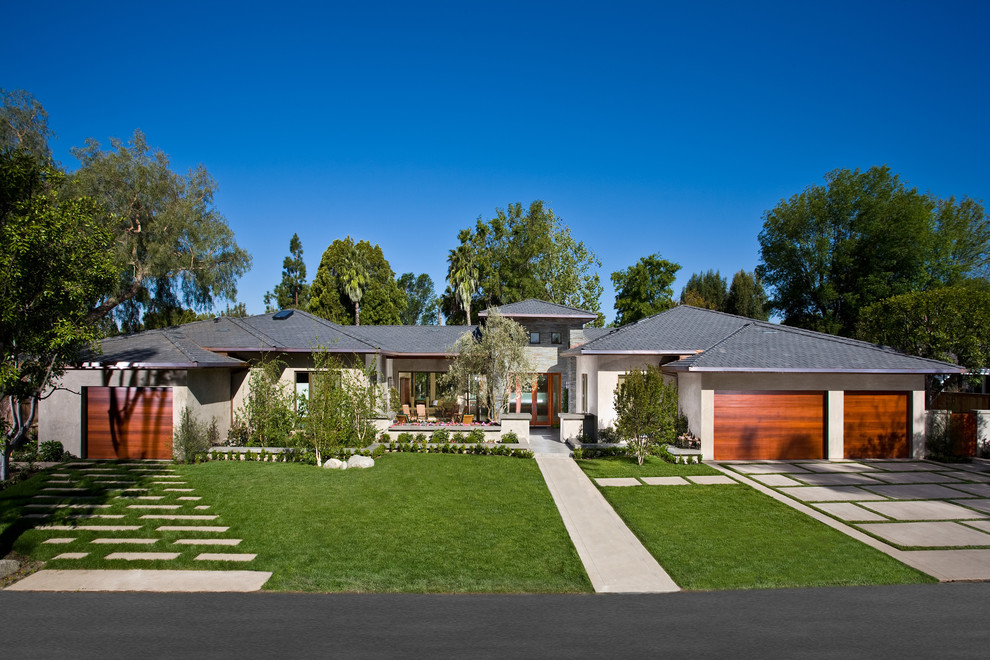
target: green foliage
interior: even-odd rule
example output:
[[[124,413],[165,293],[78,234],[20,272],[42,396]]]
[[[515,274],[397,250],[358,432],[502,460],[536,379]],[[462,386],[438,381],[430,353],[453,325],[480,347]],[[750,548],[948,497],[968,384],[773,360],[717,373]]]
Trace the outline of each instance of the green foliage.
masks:
[[[728,313],[764,321],[769,319],[770,310],[766,292],[760,280],[755,274],[741,269],[734,276],[728,291],[721,311]]]
[[[487,409],[490,420],[497,423],[508,402],[510,390],[516,380],[533,371],[528,358],[526,349],[528,338],[522,326],[494,311],[490,311],[485,324],[474,333],[467,333],[458,339],[453,350],[457,356],[441,380],[443,385],[452,387],[459,392],[466,392],[473,377],[480,375],[479,404]]]
[[[859,337],[865,340],[893,347],[912,355],[957,363],[973,370],[990,368],[990,335],[986,332],[990,325],[990,291],[970,286],[957,286],[903,294],[872,304],[863,310],[860,318]]]
[[[97,219],[98,212],[92,200],[59,197],[56,193],[64,175],[24,151],[0,150],[0,395],[10,412],[0,428],[3,457],[0,463],[0,480],[6,480],[10,451],[23,443],[36,414],[38,397],[61,376],[66,365],[97,339],[98,331],[85,321],[89,306],[112,288],[119,274],[111,256],[113,238]]]
[[[431,438],[431,442],[439,444],[446,443],[450,441],[450,433],[447,429],[443,428],[438,428],[432,433]]]
[[[172,442],[173,458],[176,462],[188,464],[195,462],[205,454],[211,446],[211,441],[216,435],[216,420],[212,420],[212,426],[208,427],[201,423],[190,408],[184,406],[181,412],[179,425],[173,432]]]
[[[40,443],[38,446],[38,460],[44,462],[57,462],[65,460],[71,457],[71,454],[65,450],[61,442],[54,440],[49,440]]]
[[[465,439],[465,443],[483,443],[485,440],[485,433],[480,429],[472,429],[467,435]]]
[[[908,187],[885,166],[864,171],[841,169],[826,174],[826,186],[812,186],[764,213],[764,227],[759,236],[762,263],[756,271],[773,292],[772,308],[781,314],[786,324],[853,337],[863,309],[873,303],[910,292],[958,284],[970,277],[986,278],[990,251],[990,221],[979,203],[970,199],[940,199]]]
[[[444,314],[454,322],[470,322],[469,308],[484,309],[532,298],[575,307],[598,313],[600,318],[591,325],[601,326],[605,322],[600,310],[602,288],[597,270],[602,265],[597,256],[580,241],[575,240],[566,224],[539,200],[535,200],[525,211],[520,203],[510,204],[505,210],[497,208],[495,217],[486,222],[479,218],[474,230],[466,229],[458,234],[460,245],[450,253],[447,281],[449,285],[443,296],[441,307]]]
[[[306,281],[306,267],[303,257],[303,248],[297,233],[294,233],[289,244],[290,255],[285,257],[283,264],[282,280],[274,289],[274,293],[266,292],[264,299],[266,307],[266,312],[274,312],[283,309],[293,308],[298,309],[307,309],[309,305],[310,288]]]
[[[252,367],[249,375],[247,396],[239,409],[235,413],[235,422],[245,428],[247,440],[244,445],[265,447],[285,446],[295,425],[296,414],[294,407],[294,398],[289,385],[279,377],[286,366],[279,359],[263,359]]]
[[[637,263],[625,270],[612,273],[611,278],[616,290],[615,307],[617,314],[615,321],[615,326],[622,326],[667,310],[674,306],[672,284],[681,265],[663,259],[658,253],[640,259]]]
[[[6,91],[0,87],[0,150],[21,151],[40,163],[49,163],[53,156],[47,140],[54,135],[48,127],[48,115],[40,103],[29,93],[23,90]]]
[[[398,279],[397,284],[404,293],[408,303],[402,314],[402,324],[407,325],[438,325],[438,301],[433,280],[429,275],[424,273],[417,276],[412,272],[402,274]]]
[[[651,365],[644,371],[627,371],[625,382],[615,394],[615,407],[617,415],[616,429],[619,436],[627,440],[630,451],[636,456],[638,462],[641,466],[645,456],[651,452],[651,448],[662,443],[673,443],[676,438],[678,426],[678,392],[675,384],[667,382],[658,367]]]
[[[693,273],[682,290],[679,303],[712,310],[723,311],[725,304],[727,281],[718,271],[709,270],[703,273]]]
[[[408,432],[401,432],[397,437],[397,442],[402,443],[409,443],[413,442],[413,435]]]
[[[184,176],[170,170],[168,155],[160,150],[150,148],[141,132],[136,130],[129,145],[112,138],[110,150],[103,151],[97,141],[88,139],[85,147],[71,150],[82,166],[72,177],[68,192],[91,196],[103,209],[104,222],[114,236],[113,257],[121,272],[116,291],[98,300],[89,313],[91,321],[102,318],[126,302],[136,305],[146,305],[152,300],[162,301],[167,307],[181,300],[185,307],[201,310],[213,308],[215,298],[235,299],[237,278],[249,269],[252,259],[236,242],[226,220],[214,206],[216,182],[201,164]]]
[[[509,431],[501,436],[500,442],[506,444],[519,444],[519,438],[517,433],[513,431]]]
[[[405,296],[395,280],[395,275],[377,243],[373,246],[365,240],[357,243],[349,236],[342,240],[337,239],[325,251],[310,290],[309,312],[342,325],[352,325],[357,319],[360,308],[360,319],[366,325],[388,325],[401,324],[406,302]],[[363,267],[367,282],[362,290],[360,273]],[[358,298],[353,298],[347,291],[347,283],[352,284],[351,291]]]

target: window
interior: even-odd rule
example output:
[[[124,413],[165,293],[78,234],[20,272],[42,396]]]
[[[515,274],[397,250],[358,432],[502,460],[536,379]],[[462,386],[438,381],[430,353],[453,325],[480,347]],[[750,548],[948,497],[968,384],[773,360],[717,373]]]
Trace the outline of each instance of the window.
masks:
[[[540,344],[540,332],[530,332],[529,344]]]
[[[616,393],[620,393],[626,381],[627,374],[623,373],[623,374],[618,375],[616,391]]]
[[[562,337],[560,332],[551,332],[551,344],[561,345],[562,341]]]
[[[295,390],[297,411],[302,415],[306,415],[308,412],[306,404],[309,398],[310,386],[310,372],[298,371],[295,374]]]
[[[581,373],[581,411],[587,413],[588,411],[587,401],[588,395],[588,373]]]

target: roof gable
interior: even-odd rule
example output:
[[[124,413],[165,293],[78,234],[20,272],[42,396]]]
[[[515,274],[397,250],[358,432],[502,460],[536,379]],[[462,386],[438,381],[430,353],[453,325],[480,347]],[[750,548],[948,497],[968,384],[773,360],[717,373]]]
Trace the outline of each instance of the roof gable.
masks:
[[[595,313],[564,305],[539,300],[530,298],[526,300],[494,307],[480,311],[479,317],[485,318],[493,311],[510,318],[556,318],[588,321],[597,319],[599,315]]]

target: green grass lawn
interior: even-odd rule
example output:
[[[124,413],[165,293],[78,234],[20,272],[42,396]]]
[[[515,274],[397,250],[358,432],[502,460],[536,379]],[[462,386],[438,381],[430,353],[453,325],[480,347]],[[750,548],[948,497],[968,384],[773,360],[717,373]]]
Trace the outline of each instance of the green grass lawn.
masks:
[[[578,465],[582,468],[589,478],[595,479],[605,477],[652,477],[721,475],[720,471],[703,464],[674,464],[666,462],[659,457],[647,456],[643,465],[639,466],[635,458],[627,457],[614,457],[577,460]]]
[[[199,548],[185,551],[177,561],[104,561],[105,552],[93,552],[83,560],[52,560],[59,552],[93,550],[88,541],[97,536],[153,536],[150,526],[135,532],[54,532],[23,528],[16,522],[21,508],[41,485],[40,476],[0,493],[0,526],[11,525],[4,535],[14,551],[47,562],[46,568],[173,568],[270,570],[274,573],[264,589],[287,591],[456,592],[587,592],[591,586],[534,461],[500,457],[429,454],[392,454],[381,458],[373,469],[339,471],[294,464],[212,462],[193,466],[175,466],[186,482],[220,519],[204,523],[231,527],[224,537],[244,539],[236,548]],[[192,556],[201,551],[257,553],[256,560],[245,564],[194,561]],[[117,499],[112,492],[96,501],[113,505],[100,512],[127,515],[124,520],[107,520],[105,524],[136,524],[137,514],[125,507],[134,500]],[[172,540],[191,537],[189,532],[163,532],[154,547],[98,546],[111,551],[133,550],[176,551]],[[40,543],[53,535],[78,536],[71,548]],[[159,502],[172,503],[178,496],[170,495]]]
[[[931,582],[935,580],[748,487],[741,485],[648,486],[602,489],[604,495],[638,538],[681,588],[696,590],[892,584]]]

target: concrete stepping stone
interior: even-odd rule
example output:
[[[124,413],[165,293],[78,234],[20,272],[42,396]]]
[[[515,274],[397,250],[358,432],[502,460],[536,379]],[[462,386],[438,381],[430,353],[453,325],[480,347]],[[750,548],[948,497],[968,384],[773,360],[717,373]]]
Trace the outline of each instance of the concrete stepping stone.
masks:
[[[177,479],[182,478],[181,475],[176,474],[172,475],[166,474],[159,474],[155,475],[157,478],[166,479]]]
[[[54,479],[50,479],[45,483],[50,484],[57,484],[66,485],[71,484],[74,482],[68,479],[62,480]]]
[[[739,482],[725,475],[701,475],[697,476],[686,476],[687,479],[695,484],[702,485],[738,485]]]
[[[802,464],[802,466],[814,472],[835,473],[845,473],[856,472],[873,471],[878,469],[874,466],[851,462],[816,462]]]
[[[39,528],[44,530],[63,531],[134,531],[142,528],[140,525],[82,525],[77,526],[65,525],[47,525]]]
[[[981,521],[964,521],[963,524],[973,527],[985,532],[990,533],[990,521],[983,520]]]
[[[987,475],[979,473],[964,471],[951,471],[949,472],[944,472],[945,475],[964,481],[970,481],[984,483],[990,483],[990,475]]]
[[[68,473],[52,473],[50,476],[54,477],[65,478],[71,477],[72,475]]]
[[[197,496],[181,496],[177,498],[177,500],[182,501],[198,501],[202,499],[201,497]]]
[[[885,499],[880,495],[868,492],[857,486],[805,486],[801,487],[792,487],[780,488],[779,492],[799,500],[811,502],[820,501],[860,501]]]
[[[210,505],[199,505],[194,507],[195,510],[206,510],[210,509]]]
[[[173,510],[182,508],[182,505],[156,504],[133,504],[126,507],[129,509],[137,509],[144,510],[148,509],[159,510]]]
[[[233,546],[238,545],[241,541],[241,539],[216,539],[203,538],[199,539],[181,539],[174,541],[175,544],[188,545],[206,545],[229,546]]]
[[[77,539],[74,537],[54,537],[45,540],[41,543],[46,544],[66,544],[71,543]]]
[[[166,525],[157,527],[155,531],[164,532],[193,532],[216,533],[223,533],[228,531],[230,527],[224,526],[204,526],[182,525]]]
[[[147,488],[142,488],[132,487],[130,488],[121,489],[122,492],[128,493],[135,492],[133,493],[142,492],[147,492],[151,489]]]
[[[257,554],[243,554],[221,553],[201,553],[195,557],[195,560],[208,561],[221,561],[244,562],[252,561],[256,558]]]
[[[146,514],[141,516],[141,519],[154,519],[177,520],[215,520],[219,515],[214,515],[164,514]]]
[[[103,467],[87,467],[80,470],[82,472],[117,472],[117,468]],[[69,465],[74,465],[73,463]]]
[[[116,552],[106,555],[105,559],[110,560],[118,559],[131,561],[142,560],[173,560],[179,557],[180,553],[162,552]]]
[[[21,517],[27,519],[47,519],[51,518],[52,514],[50,513],[30,513],[26,514],[22,514]]]
[[[126,495],[122,495],[117,497],[120,499],[136,500],[149,501],[155,501],[159,500],[164,499],[165,496],[161,495],[148,495],[142,496]]]
[[[81,552],[68,552],[57,555],[52,559],[66,559],[70,560],[75,559],[81,559],[87,557],[89,553]]]
[[[952,488],[974,495],[990,498],[990,484],[953,484]]]
[[[945,483],[958,483],[958,480],[940,473],[930,472],[899,472],[884,473],[879,472],[870,474],[876,479],[893,484]]]
[[[80,519],[84,520],[101,519],[122,519],[126,516],[123,514],[77,514],[68,516],[69,519]]]
[[[975,546],[990,546],[990,535],[955,522],[899,522],[897,523],[873,523],[856,525],[861,529],[897,545],[904,546],[932,547]]]
[[[112,485],[133,485],[139,482],[131,480],[95,480],[93,483],[94,486],[100,487]]]
[[[937,471],[944,468],[929,463],[913,461],[909,462],[893,461],[870,461],[866,463],[879,469],[892,472],[930,471]]]
[[[100,499],[95,495],[85,495],[69,493],[64,493],[59,495],[45,494],[37,494],[32,496],[32,499],[63,500],[61,499],[86,500],[91,500]]]
[[[82,493],[91,492],[91,489],[84,487],[46,487],[41,489],[42,491],[47,492],[74,493]]]
[[[682,477],[674,476],[672,477],[641,477],[641,480],[647,485],[656,486],[679,485],[689,485],[688,481]]]
[[[628,477],[626,478],[600,478],[596,479],[597,485],[608,487],[621,487],[638,486],[642,484],[635,478]]]
[[[968,500],[953,500],[953,503],[964,506],[973,508],[982,511],[990,513],[990,499],[972,499]]]
[[[862,506],[892,519],[905,521],[980,519],[988,516],[973,510],[943,501],[887,501],[885,502],[872,502],[863,503]]]
[[[257,592],[271,576],[272,572],[238,570],[56,570],[46,569],[32,574],[7,588],[12,591],[111,592]]]
[[[194,488],[166,488],[165,487],[164,492],[194,492]]]
[[[42,504],[31,503],[24,505],[27,508],[49,508],[47,509],[58,508],[85,509],[102,509],[112,507],[108,504],[72,504],[62,503]]]
[[[834,503],[816,503],[814,506],[822,511],[842,520],[847,521],[858,521],[862,522],[885,521],[884,517],[871,511],[868,511],[853,503],[839,502]]]
[[[866,486],[869,491],[891,499],[950,499],[962,497],[966,497],[965,493],[937,484],[911,484],[905,485]]]
[[[858,473],[810,473],[797,476],[796,478],[809,485],[822,486],[855,485],[872,484],[879,485],[883,483],[871,478],[876,473],[871,473],[870,476]]]
[[[156,543],[159,539],[135,538],[98,538],[92,540],[91,543],[96,544],[123,544],[150,545]]]
[[[764,475],[754,474],[749,477],[767,486],[773,487],[792,486],[799,486],[803,484],[785,475],[774,474]]]
[[[151,484],[154,485],[170,485],[168,486],[177,485],[183,485],[187,483],[183,481],[152,481]]]
[[[744,474],[778,474],[785,473],[789,474],[798,473],[804,473],[808,471],[802,466],[800,467],[792,464],[784,463],[779,463],[769,464],[760,463],[756,464],[728,464],[730,468]]]

